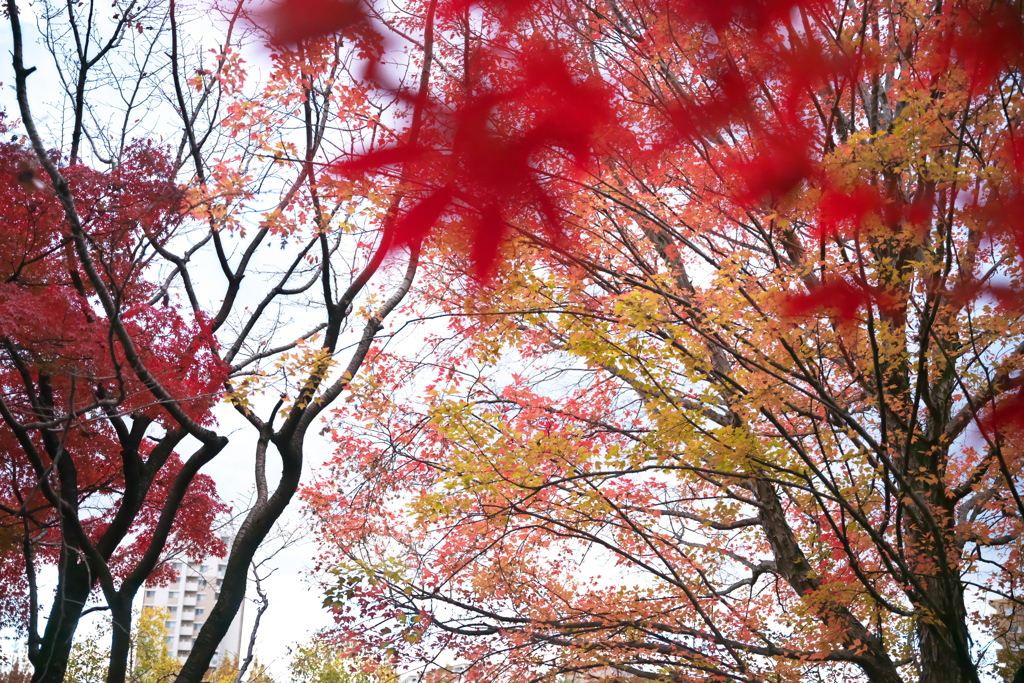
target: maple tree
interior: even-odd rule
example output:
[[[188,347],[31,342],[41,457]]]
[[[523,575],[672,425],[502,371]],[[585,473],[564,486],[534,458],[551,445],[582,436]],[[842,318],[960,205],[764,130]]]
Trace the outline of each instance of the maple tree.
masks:
[[[441,650],[464,657],[475,679],[533,680],[566,672],[608,671],[653,680],[761,680],[979,681],[994,647],[987,600],[1021,601],[1021,234],[1020,59],[1024,28],[1018,4],[887,2],[555,2],[413,5],[402,27],[424,37],[419,57],[432,87],[404,91],[422,118],[413,140],[384,145],[335,165],[340,177],[378,176],[411,199],[393,227],[398,242],[430,234],[418,283],[417,312],[453,321],[420,355],[377,347],[336,423],[337,454],[328,475],[305,493],[319,520],[340,633],[374,651],[428,659]],[[375,9],[358,4],[343,23],[358,41]],[[375,88],[403,92],[368,69]]]
[[[406,295],[418,265],[416,246],[406,249],[403,268],[381,267],[390,248],[376,229],[394,209],[394,200],[365,183],[342,180],[319,173],[348,144],[357,149],[395,134],[384,122],[388,109],[348,79],[349,47],[338,37],[279,51],[268,57],[265,78],[250,78],[240,49],[261,36],[240,18],[248,11],[241,1],[227,7],[154,3],[20,3],[6,2],[16,102],[0,153],[3,230],[0,252],[0,387],[0,469],[0,621],[24,634],[35,683],[63,681],[79,622],[88,611],[109,611],[112,625],[104,670],[107,683],[122,683],[130,677],[132,603],[145,582],[173,579],[170,557],[225,554],[226,574],[176,680],[200,683],[243,598],[252,557],[291,501],[302,473],[307,436],[324,410],[342,394],[387,317]],[[236,516],[237,531],[227,548],[211,528],[226,508],[203,469],[216,458],[228,461],[255,480],[253,502]],[[33,47],[26,17],[36,19],[43,52]],[[44,104],[57,91],[57,117]],[[325,143],[337,128],[347,128],[346,136]]]
[[[216,498],[212,481],[184,464],[174,448],[182,436],[153,437],[157,430],[171,431],[172,425],[139,379],[126,374],[125,368],[135,361],[149,370],[147,379],[184,398],[179,414],[195,426],[208,421],[212,396],[225,374],[209,354],[202,326],[182,318],[175,309],[149,303],[157,287],[142,279],[148,254],[142,253],[141,238],[159,246],[169,238],[180,212],[182,193],[167,181],[170,163],[160,151],[140,142],[124,149],[118,167],[106,175],[77,164],[64,168],[63,177],[73,190],[87,239],[79,243],[84,258],[95,264],[92,274],[77,265],[59,206],[24,177],[36,181],[28,153],[15,143],[5,143],[0,151],[5,223],[2,251],[3,292],[0,301],[4,324],[0,439],[5,453],[1,524],[5,535],[3,621],[28,631],[29,654],[38,672],[48,670],[57,643],[70,645],[71,635],[94,586],[101,585],[106,603],[118,624],[130,625],[131,599],[145,580],[158,572],[160,552],[203,553],[219,549],[209,527],[225,507]],[[40,635],[38,575],[45,564],[59,567],[58,600]],[[131,349],[109,343],[116,327],[96,313],[97,282],[103,285]],[[127,647],[127,634],[114,644]],[[120,495],[119,506],[105,502]]]

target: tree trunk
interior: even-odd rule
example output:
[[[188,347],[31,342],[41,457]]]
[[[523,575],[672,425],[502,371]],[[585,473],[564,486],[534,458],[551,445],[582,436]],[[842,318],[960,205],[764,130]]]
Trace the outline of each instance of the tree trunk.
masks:
[[[775,562],[780,574],[799,595],[809,595],[818,591],[821,586],[820,579],[810,572],[811,568],[788,522],[784,508],[772,483],[764,478],[751,479],[752,489],[761,507],[760,514],[761,526],[772,548]],[[848,646],[855,641],[859,641],[865,649],[858,663],[870,683],[903,683],[895,665],[885,650],[883,642],[866,628],[847,608],[827,599],[816,608],[817,618],[827,627],[839,627],[845,635],[844,645]]]
[[[132,608],[132,595],[115,607],[111,605],[112,622],[111,627],[111,649],[108,664],[106,683],[125,683],[131,646]]]
[[[54,601],[38,651],[29,657],[33,667],[32,683],[62,683],[65,676],[75,633],[91,589],[90,573],[84,563],[78,561],[77,556],[64,549],[62,560],[68,568],[61,575],[57,588],[57,595],[61,597]]]
[[[217,647],[226,634],[245,597],[249,564],[256,551],[288,504],[298,487],[301,473],[302,459],[301,437],[296,448],[282,448],[282,474],[274,493],[262,503],[258,501],[242,523],[231,548],[219,596],[196,640],[190,653],[176,679],[176,683],[200,683],[209,668]]]
[[[979,683],[977,668],[970,656],[970,638],[967,629],[967,614],[961,585],[940,577],[925,577],[923,581],[933,604],[940,606],[943,614],[927,619],[920,619],[916,626],[920,655],[920,683]]]

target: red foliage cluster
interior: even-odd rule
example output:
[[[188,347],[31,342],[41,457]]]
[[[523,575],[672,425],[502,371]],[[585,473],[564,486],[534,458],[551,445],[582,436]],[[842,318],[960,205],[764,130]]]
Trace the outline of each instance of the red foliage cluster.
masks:
[[[565,165],[579,167],[598,152],[617,123],[612,90],[572,52],[570,45],[523,45],[517,22],[558,9],[536,1],[468,3],[464,0],[445,0],[436,7],[439,18],[462,16],[471,4],[501,19],[492,40],[471,57],[475,74],[456,103],[430,90],[407,99],[422,110],[425,125],[412,142],[367,151],[362,157],[340,161],[333,170],[344,175],[387,171],[399,173],[419,199],[408,204],[394,226],[394,245],[419,241],[437,224],[459,225],[469,233],[468,250],[480,274],[490,270],[512,217],[533,209],[553,236],[562,234],[557,195],[542,180],[565,172]],[[850,53],[825,53],[811,41],[801,46],[801,39],[826,8],[817,0],[794,3],[771,0],[666,0],[657,4],[660,21],[648,28],[651,39],[657,32],[698,28],[706,33],[704,57],[709,96],[701,101],[682,98],[661,108],[666,132],[657,146],[722,141],[720,130],[727,123],[742,123],[753,145],[734,155],[724,171],[736,179],[732,200],[740,207],[770,206],[795,190],[817,184],[824,188],[819,229],[822,239],[855,229],[873,214],[895,223],[894,211],[912,211],[916,219],[933,211],[925,202],[903,208],[886,192],[867,187],[832,190],[815,162],[821,151],[809,148],[815,136],[791,103],[826,84],[841,92],[866,73],[881,77],[879,60],[869,45]],[[1024,25],[1018,8],[1012,4],[957,0],[944,9],[936,24],[903,48],[928,57],[916,59],[922,88],[933,82],[953,64],[965,66],[973,81],[968,89],[978,93],[1019,66],[1024,49]],[[295,42],[338,31],[353,37],[373,62],[382,56],[370,5],[328,0],[288,0],[270,15],[271,28],[279,42]],[[715,31],[748,32],[755,67],[741,70],[727,50],[721,48]],[[1019,230],[1009,209],[993,209],[991,201],[985,210],[994,229]],[[752,93],[770,88],[777,98],[771,111],[751,107]],[[1020,168],[1009,182],[1011,199],[1022,195]],[[862,291],[850,305],[858,308],[870,295]],[[846,283],[851,298],[859,285]],[[616,135],[631,131],[619,124]]]
[[[273,26],[275,39],[281,43],[292,43],[316,36],[334,33],[341,34],[361,42],[367,46],[376,46],[379,38],[365,10],[362,0],[285,0],[279,4],[273,6],[265,17],[266,21]]]
[[[27,190],[16,178],[28,162],[28,152],[8,143],[0,151],[0,200],[5,204],[5,230],[0,237],[0,313],[5,321],[4,343],[31,354],[31,363],[53,379],[99,381],[111,396],[115,396],[122,412],[149,415],[158,420],[166,416],[125,368],[123,350],[114,342],[109,323],[98,311],[95,295],[78,261],[59,203],[48,188]],[[82,165],[63,170],[79,204],[77,208],[94,254],[117,299],[121,321],[127,326],[149,369],[177,396],[198,398],[185,404],[197,420],[209,420],[210,399],[225,376],[210,353],[213,340],[203,321],[186,321],[169,302],[151,301],[158,289],[146,278],[147,242],[160,243],[169,239],[181,215],[182,193],[168,180],[172,175],[168,158],[146,143],[138,143],[128,150],[121,164],[109,173],[100,173]]]
[[[394,224],[394,245],[411,244],[420,242],[440,220],[460,222],[469,235],[470,253],[479,275],[485,276],[493,266],[502,241],[516,216],[533,209],[553,239],[561,239],[563,222],[557,205],[545,184],[545,178],[560,170],[583,169],[592,157],[594,138],[613,121],[610,94],[599,79],[576,77],[561,55],[549,46],[535,45],[518,52],[503,65],[514,75],[498,86],[484,85],[459,102],[453,115],[432,111],[435,125],[421,137],[427,140],[373,151],[335,166],[340,173],[364,173],[395,165],[421,196]],[[511,129],[503,124],[513,118],[519,125]]]
[[[60,203],[34,164],[30,151],[10,142],[0,145],[0,205],[4,205],[4,229],[0,233],[0,372],[3,414],[0,423],[0,509],[0,602],[17,603],[24,600],[24,542],[30,537],[37,563],[55,559],[62,545],[57,512],[41,481],[63,496],[73,485],[82,526],[94,542],[104,534],[121,507],[126,485],[125,451],[137,435],[118,432],[112,415],[142,426],[155,422],[170,430],[175,424],[133,373],[82,267]],[[75,195],[90,256],[115,299],[119,323],[126,326],[143,361],[195,420],[209,423],[211,405],[226,372],[212,355],[212,336],[203,321],[185,319],[145,276],[151,248],[170,239],[182,213],[182,193],[168,180],[174,176],[165,153],[143,142],[130,147],[117,167],[106,174],[81,165],[61,169]],[[149,544],[149,536],[182,463],[173,452],[159,467],[132,526],[129,542],[114,551],[108,562],[113,576],[121,576],[132,568]],[[211,479],[201,474],[192,482],[171,536],[172,550],[210,548],[210,523],[223,509]],[[135,446],[142,461],[148,460],[155,444],[144,439]],[[16,610],[0,609],[7,616],[24,612],[25,604]]]

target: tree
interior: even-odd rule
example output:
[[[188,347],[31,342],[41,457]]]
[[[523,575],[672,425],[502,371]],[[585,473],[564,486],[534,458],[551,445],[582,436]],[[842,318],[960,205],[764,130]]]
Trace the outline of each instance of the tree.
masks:
[[[5,207],[2,371],[3,399],[0,404],[5,473],[0,522],[11,541],[5,544],[4,622],[28,628],[29,657],[39,673],[52,667],[56,647],[70,648],[74,627],[94,586],[100,585],[120,633],[117,645],[127,653],[131,600],[143,580],[157,572],[160,552],[199,553],[223,551],[209,530],[216,514],[226,509],[215,497],[211,479],[186,466],[173,450],[182,437],[155,436],[171,425],[140,379],[124,372],[133,361],[147,368],[146,380],[184,398],[178,416],[197,428],[209,419],[211,396],[227,373],[207,349],[209,336],[202,326],[150,300],[158,288],[142,278],[151,255],[149,244],[162,249],[174,233],[182,210],[183,194],[166,180],[174,171],[164,153],[141,141],[124,148],[117,167],[104,174],[79,165],[68,165],[61,176],[73,191],[82,231],[78,245],[89,268],[79,267],[56,200],[38,186],[37,167],[17,143],[5,143],[1,151]],[[59,566],[58,596],[43,636],[39,636],[37,575],[44,563]],[[100,300],[119,313],[114,325],[96,313]],[[132,346],[110,345],[118,328]],[[56,154],[45,157],[53,169],[61,162]],[[161,515],[162,509],[183,508],[182,514]],[[120,506],[107,503],[121,494]]]
[[[240,669],[238,660],[225,657],[217,666],[203,678],[211,683],[241,683],[244,677],[245,683],[274,683],[274,679],[270,675],[266,666],[260,664],[258,660],[251,661],[252,666]]]
[[[292,683],[397,683],[398,677],[386,663],[367,661],[361,662],[357,659],[346,657],[343,651],[328,640],[315,637],[306,643],[296,645],[292,652],[292,658],[290,666],[290,679]]]
[[[171,616],[167,609],[144,607],[138,615],[132,632],[129,656],[130,672],[128,678],[132,683],[163,683],[175,679],[183,663],[171,654],[166,643],[168,633],[164,622]],[[89,683],[106,678],[106,670],[110,662],[109,647],[104,644],[109,640],[111,627],[109,618],[94,624],[91,629],[78,637],[70,656],[65,680],[75,683]],[[217,665],[209,670],[203,678],[211,683],[234,683],[242,677],[237,660],[225,656]],[[272,683],[263,666],[256,664],[246,683]]]
[[[69,683],[90,683],[105,679],[108,665],[109,653],[103,642],[109,637],[110,625],[109,620],[103,620],[93,624],[91,628],[80,636],[72,649],[65,677]]]
[[[4,221],[2,259],[0,365],[0,437],[5,455],[0,493],[0,619],[25,633],[35,683],[63,681],[79,620],[93,610],[109,611],[112,621],[106,681],[122,683],[128,679],[132,604],[143,583],[170,577],[169,556],[227,552],[224,582],[177,680],[199,683],[242,600],[251,558],[299,486],[308,433],[328,406],[342,395],[388,315],[401,303],[417,270],[418,249],[406,249],[404,270],[381,269],[391,238],[378,230],[402,201],[374,191],[372,182],[342,182],[319,171],[341,151],[391,139],[398,133],[384,122],[393,103],[354,87],[348,77],[350,46],[331,37],[275,52],[266,80],[248,79],[240,48],[263,37],[240,19],[249,12],[241,1],[223,8],[175,3],[22,3],[6,2],[18,120],[8,128],[15,138],[0,148]],[[215,458],[244,457],[257,490],[230,548],[221,548],[209,525],[224,507],[201,469]],[[58,115],[36,117],[52,93],[36,69],[53,62]],[[22,20],[31,13],[37,20],[46,56],[32,49]],[[214,406],[223,399],[244,428],[214,421]],[[46,566],[58,576],[52,600],[43,594],[38,577]]]
[[[285,2],[275,24],[280,45],[268,80],[253,90],[239,56],[242,3],[225,8],[224,35],[205,62],[183,27],[191,8],[133,3],[111,8],[39,5],[38,13],[64,89],[67,129],[41,130],[33,116],[19,6],[7,0],[18,110],[31,152],[9,180],[52,206],[58,249],[46,250],[37,269],[72,282],[80,318],[94,317],[107,340],[93,358],[71,348],[58,383],[31,353],[40,335],[7,350],[12,410],[0,416],[18,446],[11,488],[44,495],[41,509],[5,493],[5,525],[23,560],[19,591],[37,681],[61,680],[75,628],[94,585],[114,618],[109,683],[125,680],[131,602],[143,579],[156,571],[201,466],[226,451],[230,439],[209,418],[215,385],[253,434],[257,498],[229,552],[227,579],[179,679],[198,683],[243,596],[247,565],[298,486],[308,430],[350,386],[387,318],[409,293],[419,267],[420,241],[438,223],[428,295],[445,307],[472,260],[480,283],[507,256],[502,287],[466,295],[469,312],[522,311],[502,346],[469,339],[470,355],[485,365],[502,352],[552,360],[575,354],[593,379],[577,430],[551,426],[525,409],[562,397],[523,377],[525,442],[594,439],[593,451],[623,474],[613,477],[567,456],[569,481],[597,489],[595,520],[582,501],[567,523],[552,513],[522,528],[538,568],[550,532],[610,549],[671,594],[636,604],[630,590],[608,623],[488,611],[482,633],[520,653],[519,641],[574,646],[580,651],[647,674],[659,665],[750,679],[769,659],[782,676],[805,657],[859,668],[869,679],[894,680],[912,663],[934,681],[976,679],[964,589],[971,562],[995,562],[1012,598],[1015,572],[1014,488],[1017,233],[1011,220],[1021,194],[1016,136],[1021,34],[1019,8],[962,1],[949,5],[800,3],[502,4],[410,3],[391,12],[357,3],[322,3],[303,15],[301,2]],[[449,469],[446,456],[483,438],[439,417],[426,431],[425,495],[437,496],[429,464],[484,505],[484,520],[521,518],[518,497],[499,493],[496,506],[475,492],[492,447]],[[144,122],[175,120],[163,192],[108,217],[104,184],[145,161]],[[123,459],[100,503],[110,506],[110,526],[79,513],[78,457]],[[60,584],[44,633],[37,633],[33,566],[47,559],[41,529],[60,529]],[[475,611],[483,548],[458,566],[457,543],[441,562],[468,587],[465,597],[425,584],[410,595]],[[721,501],[720,520],[675,537],[663,519],[706,520],[709,506],[691,498]],[[682,623],[683,645],[648,624],[644,610],[654,604]],[[521,466],[501,475],[556,501],[563,488],[529,479]],[[661,471],[626,507],[606,478],[627,483]],[[760,591],[738,612],[728,594],[772,581],[778,597]],[[854,598],[820,577],[831,567],[851,571]],[[164,301],[177,349],[151,334]],[[354,397],[375,413],[387,394],[368,383]],[[182,181],[189,216],[170,203],[166,178]],[[108,435],[109,448],[64,448],[94,432]],[[283,473],[274,487],[267,482],[267,451],[278,453]],[[840,547],[819,561],[812,544],[831,533]],[[455,513],[425,497],[424,523]],[[614,523],[627,535],[607,540],[587,525]],[[746,551],[717,550],[733,530],[745,538]],[[909,664],[886,649],[903,628]],[[408,264],[403,275],[380,268],[390,252]],[[707,540],[692,561],[682,548],[700,531]],[[114,557],[138,539],[138,555],[121,568]],[[643,498],[662,485],[687,500]],[[241,290],[258,273],[266,279],[261,293]],[[797,606],[812,617],[790,626],[786,616]],[[531,474],[561,461],[536,455]],[[14,284],[50,291],[52,278]],[[388,468],[367,465],[371,479],[388,477]],[[524,233],[515,253],[503,235]],[[789,386],[792,397],[776,398],[772,386]],[[532,603],[509,593],[515,611]],[[672,460],[690,450],[709,459]],[[615,640],[651,631],[653,640]],[[565,587],[558,608],[575,603]]]
[[[1020,132],[1022,18],[1018,5],[961,3],[549,3],[485,5],[468,14],[442,7],[433,30],[434,98],[458,113],[420,134],[429,144],[390,148],[338,169],[343,173],[399,169],[420,200],[403,218],[408,235],[433,230],[417,286],[421,314],[451,316],[450,334],[437,336],[421,355],[375,349],[335,425],[338,448],[331,473],[305,493],[318,515],[342,635],[416,660],[445,647],[472,662],[470,677],[524,680],[607,668],[650,680],[761,680],[979,681],[986,666],[986,600],[1020,601],[1022,308],[1020,225],[1012,213],[1023,195]],[[517,236],[493,245],[504,258],[487,287],[467,278],[464,229]],[[460,135],[493,152],[525,149],[511,187],[469,177],[474,162]],[[615,116],[595,104],[573,146],[545,111],[571,122],[590,91],[607,91]],[[536,64],[557,45],[547,76],[507,74],[509,64]],[[515,215],[504,200],[527,197]],[[544,96],[549,110],[523,104]]]
[[[131,669],[129,679],[134,683],[162,683],[171,679],[180,667],[180,662],[169,654],[165,641],[167,633],[163,623],[169,614],[166,610],[143,608],[139,614],[132,631],[129,658]],[[65,680],[71,683],[92,683],[106,679],[110,658],[109,646],[111,621],[108,617],[92,623],[88,630],[79,634],[70,654]]]
[[[20,658],[16,659],[11,663],[5,659],[3,671],[0,674],[0,680],[4,683],[29,683],[31,679],[31,668],[26,661]]]
[[[166,644],[167,630],[164,624],[170,617],[169,611],[162,608],[143,607],[135,626],[131,659],[131,683],[163,683],[173,679],[182,664],[171,655]]]

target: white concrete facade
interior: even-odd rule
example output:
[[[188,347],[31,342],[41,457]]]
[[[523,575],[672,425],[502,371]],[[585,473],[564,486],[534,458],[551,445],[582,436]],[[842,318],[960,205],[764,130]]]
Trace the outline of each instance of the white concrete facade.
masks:
[[[181,659],[187,658],[196,637],[218,596],[226,567],[226,558],[209,557],[198,563],[194,564],[179,560],[170,560],[170,564],[178,572],[178,580],[164,586],[146,586],[144,592],[143,607],[163,608],[171,613],[164,625],[167,632],[165,643],[170,654]],[[245,600],[217,649],[212,665],[217,666],[225,657],[238,658],[242,650],[242,623]]]

